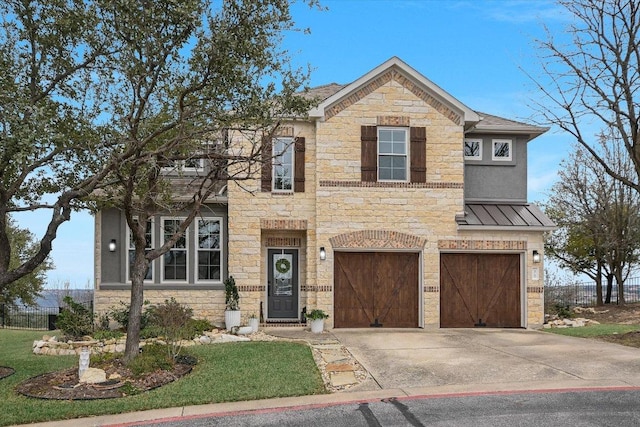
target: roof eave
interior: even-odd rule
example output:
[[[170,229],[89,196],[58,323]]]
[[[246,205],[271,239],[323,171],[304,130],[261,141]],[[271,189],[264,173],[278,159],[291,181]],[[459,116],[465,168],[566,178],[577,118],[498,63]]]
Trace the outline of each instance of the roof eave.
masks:
[[[555,226],[510,226],[488,225],[462,225],[458,224],[458,230],[471,231],[518,231],[541,232],[548,232],[556,230],[559,227]]]

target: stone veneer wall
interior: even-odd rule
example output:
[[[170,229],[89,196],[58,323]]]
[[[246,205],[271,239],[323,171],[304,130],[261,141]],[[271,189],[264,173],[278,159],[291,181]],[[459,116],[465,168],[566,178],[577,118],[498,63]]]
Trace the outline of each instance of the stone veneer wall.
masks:
[[[317,137],[320,145],[317,150],[317,167],[322,171],[317,192],[317,226],[318,246],[327,247],[327,260],[319,263],[318,284],[325,290],[318,293],[318,306],[333,314],[333,242],[337,243],[339,235],[351,236],[354,241],[339,244],[340,249],[352,250],[358,248],[371,250],[385,249],[384,244],[360,239],[356,233],[397,232],[423,241],[422,247],[408,249],[418,252],[423,250],[422,265],[422,285],[427,286],[439,286],[437,270],[439,263],[437,241],[441,238],[457,238],[455,215],[463,210],[463,181],[464,169],[462,149],[463,129],[450,110],[443,114],[407,87],[405,82],[391,74],[389,79],[369,93],[339,111],[328,120],[318,123]],[[426,145],[426,183],[361,183],[360,159],[361,153],[360,133],[362,125],[393,125],[397,123],[414,127],[426,127],[427,138]],[[437,301],[433,301],[432,294],[427,294],[423,309],[428,323],[439,318]],[[330,328],[333,324],[331,316],[328,320]]]
[[[232,182],[228,185],[229,245],[229,274],[234,276],[240,289],[242,311],[259,313],[261,300],[266,307],[265,286],[267,282],[267,269],[265,263],[268,247],[294,247],[295,241],[286,239],[299,239],[299,254],[301,297],[300,308],[314,303],[314,292],[307,292],[316,285],[315,263],[305,261],[317,256],[319,249],[316,244],[315,233],[316,150],[315,135],[315,127],[311,122],[285,122],[281,126],[281,133],[288,135],[305,137],[305,192],[293,193],[280,193],[262,192],[258,173],[255,180],[243,181],[241,186]]]
[[[223,290],[144,290],[144,300],[148,301],[152,304],[162,304],[166,300],[173,298],[179,303],[187,306],[193,309],[195,318],[207,319],[215,325],[224,325],[225,298]],[[105,313],[112,307],[120,308],[120,301],[127,303],[130,301],[130,290],[101,290],[94,293],[94,304],[95,310],[98,315]],[[248,318],[249,313],[244,317]]]

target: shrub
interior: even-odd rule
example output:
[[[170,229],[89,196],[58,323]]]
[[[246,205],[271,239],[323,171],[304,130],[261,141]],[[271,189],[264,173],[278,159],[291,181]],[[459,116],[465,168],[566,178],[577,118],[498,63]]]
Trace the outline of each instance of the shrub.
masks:
[[[188,323],[192,320],[193,310],[179,303],[173,298],[157,306],[152,306],[149,310],[149,321],[151,326],[159,328],[161,334],[167,341],[167,349],[172,359],[179,353],[181,347],[180,340],[191,338]]]
[[[120,307],[111,307],[107,315],[109,317],[120,324],[125,331],[127,329],[130,309],[130,304],[125,303],[120,300]],[[143,305],[140,328],[143,329],[147,327],[149,322],[149,309],[144,307],[149,305],[149,301],[145,301]]]
[[[190,318],[187,323],[186,338],[193,338],[197,337],[201,335],[206,331],[210,331],[213,329],[213,325],[208,320],[204,319],[196,319]]]
[[[157,344],[148,344],[142,348],[142,352],[127,365],[134,375],[139,376],[146,373],[152,372],[159,369],[166,370],[172,369],[173,365],[173,358],[167,354],[166,346]]]
[[[100,330],[95,331],[92,336],[95,340],[102,340],[117,339],[123,336],[123,332],[105,329],[98,329]]]
[[[232,275],[224,281],[225,287],[225,302],[227,310],[239,310],[239,295],[235,280]]]
[[[75,339],[80,338],[84,336],[89,335],[93,332],[94,322],[94,316],[93,312],[81,304],[74,301],[71,296],[65,296],[63,301],[67,306],[58,316],[56,323],[57,328],[61,330],[64,335],[68,338]]]

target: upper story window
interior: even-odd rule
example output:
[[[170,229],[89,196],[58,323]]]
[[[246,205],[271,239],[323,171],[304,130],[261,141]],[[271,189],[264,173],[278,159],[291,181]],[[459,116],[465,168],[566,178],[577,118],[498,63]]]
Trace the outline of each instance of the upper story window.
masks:
[[[512,159],[513,151],[512,140],[508,139],[492,139],[492,160],[499,161],[511,161]]]
[[[279,137],[274,139],[264,139],[261,148],[262,152],[261,179],[261,191],[265,192],[288,193],[305,191],[305,137]]]
[[[407,128],[378,128],[378,180],[383,181],[407,181],[408,152]]]
[[[188,260],[188,234],[185,232],[162,258],[162,281],[175,282],[187,282]],[[162,218],[162,233],[164,242],[168,241],[177,231],[182,223],[182,219],[170,219]]]
[[[128,280],[131,280],[131,273],[134,261],[135,255],[135,248],[133,236],[131,231],[128,227],[128,252],[127,275]],[[153,221],[149,220],[146,225],[145,238],[146,242],[145,247],[145,253],[149,251],[153,248],[154,243],[153,228]],[[153,263],[149,263],[149,265],[144,281],[153,281]]]
[[[482,160],[482,139],[474,139],[466,138],[464,141],[464,156],[465,160]]]
[[[204,219],[198,219],[197,224],[197,234],[196,239],[197,243],[197,282],[220,282],[222,278],[222,251],[221,247],[222,235],[222,220],[219,218],[208,218]]]
[[[294,148],[294,143],[293,138],[276,138],[273,143],[273,191],[284,191],[289,192],[293,191],[294,173],[294,158],[293,154]]]
[[[366,182],[372,182],[383,181],[386,187],[390,183],[426,183],[426,127],[408,127],[376,126],[362,125],[361,130],[361,181]]]

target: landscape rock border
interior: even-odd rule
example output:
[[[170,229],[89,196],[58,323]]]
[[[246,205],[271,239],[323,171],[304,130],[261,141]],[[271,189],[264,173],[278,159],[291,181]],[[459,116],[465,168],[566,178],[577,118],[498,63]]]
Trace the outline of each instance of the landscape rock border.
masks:
[[[14,374],[15,373],[15,369],[11,368],[12,367],[0,366],[0,380],[10,376]]]

